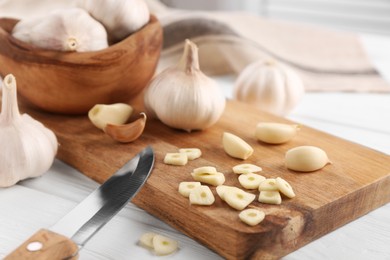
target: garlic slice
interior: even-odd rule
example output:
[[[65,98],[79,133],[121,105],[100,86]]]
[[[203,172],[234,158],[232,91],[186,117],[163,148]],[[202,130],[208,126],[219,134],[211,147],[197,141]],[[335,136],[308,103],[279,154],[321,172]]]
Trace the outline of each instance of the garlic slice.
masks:
[[[31,177],[36,177],[41,175],[47,171],[51,166],[54,160],[58,148],[57,139],[53,132],[38,121],[26,114],[20,115],[17,100],[17,90],[15,78],[11,73],[4,78],[2,89],[2,108],[0,116],[0,142],[2,145],[2,149],[0,149],[0,187],[6,187],[11,186],[21,180]]]
[[[186,39],[185,43],[183,56],[177,66],[168,68],[156,76],[149,84],[145,90],[144,101],[146,109],[151,115],[155,115],[159,119],[165,124],[173,128],[182,129],[188,131],[205,129],[211,126],[217,122],[223,113],[225,106],[225,96],[215,81],[203,74],[199,68],[198,53],[197,45]]]

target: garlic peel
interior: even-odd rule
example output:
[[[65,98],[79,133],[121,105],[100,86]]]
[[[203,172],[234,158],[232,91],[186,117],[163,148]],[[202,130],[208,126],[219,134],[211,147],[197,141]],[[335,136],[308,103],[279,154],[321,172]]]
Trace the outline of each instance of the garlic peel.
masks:
[[[298,104],[304,94],[304,86],[302,80],[296,72],[290,68],[273,60],[260,60],[250,64],[242,70],[235,83],[233,93],[233,97],[238,100],[252,104],[265,111],[278,115],[286,115]]]
[[[216,82],[202,73],[199,69],[198,54],[197,45],[186,39],[183,55],[178,65],[165,70],[154,78],[146,88],[144,99],[147,111],[158,118],[165,124],[173,128],[182,129],[188,131],[205,129],[213,125],[221,116],[225,107],[225,97]]]
[[[8,149],[0,149],[0,187],[6,187],[11,186],[19,181],[27,178],[40,176],[50,168],[54,160],[55,155],[57,151],[57,140],[55,134],[38,121],[26,114],[20,115],[17,103],[16,88],[16,81],[14,76],[10,74],[4,78],[2,102],[2,108],[0,116],[0,143]]]
[[[119,125],[107,124],[105,128],[104,129],[105,133],[115,140],[124,143],[129,143],[134,141],[139,138],[142,134],[144,130],[147,118],[145,113],[141,113],[139,118],[136,120],[130,123],[122,125]]]

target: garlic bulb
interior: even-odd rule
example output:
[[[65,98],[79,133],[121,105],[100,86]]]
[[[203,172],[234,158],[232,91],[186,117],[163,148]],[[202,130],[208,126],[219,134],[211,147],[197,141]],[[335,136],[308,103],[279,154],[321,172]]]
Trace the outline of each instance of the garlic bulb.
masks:
[[[102,23],[106,28],[110,36],[114,38],[113,41],[120,41],[132,33],[138,30],[150,21],[150,13],[147,5],[144,0],[79,0],[77,4],[80,7],[88,11],[94,18]]]
[[[20,115],[17,102],[16,83],[14,76],[10,74],[5,77],[2,88],[2,108],[0,116],[0,141],[2,148],[0,151],[0,187],[7,187],[13,185],[20,180],[32,177],[36,177],[41,175],[49,169],[53,162],[57,149],[57,139],[53,132],[45,127],[39,122],[35,120],[26,114]]]
[[[302,80],[296,72],[282,64],[272,60],[260,60],[245,67],[238,77],[235,83],[233,97],[238,100],[253,104],[265,111],[278,115],[286,115],[298,104],[304,93],[304,88]]]
[[[78,8],[67,9],[53,12],[43,17],[36,17],[29,19],[19,21],[15,26],[12,32],[13,37],[41,48],[50,50],[65,51],[75,51],[80,52],[101,50],[108,47],[107,33],[104,27],[90,16],[85,10]]]
[[[165,70],[158,75],[150,82],[145,91],[144,102],[147,110],[159,118],[162,122],[171,127],[189,131],[194,130],[201,130],[209,127],[215,123],[221,116],[225,107],[225,97],[216,82],[202,73],[199,68],[198,53],[197,45],[186,39],[183,55],[177,66],[172,67]]]

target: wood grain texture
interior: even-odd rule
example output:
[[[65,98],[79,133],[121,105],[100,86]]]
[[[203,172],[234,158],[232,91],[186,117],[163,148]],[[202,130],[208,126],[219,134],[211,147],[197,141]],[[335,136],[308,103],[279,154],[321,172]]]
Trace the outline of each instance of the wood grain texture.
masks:
[[[65,259],[74,260],[78,259],[78,252],[79,248],[75,243],[68,238],[45,229],[41,229],[35,234],[26,241],[19,247],[14,251],[7,256],[6,256],[4,260],[18,260],[22,259],[27,260],[42,260]],[[28,245],[33,242],[38,242],[42,244],[42,249],[35,251],[31,251],[27,249]]]
[[[45,111],[67,114],[85,114],[93,106],[100,103],[104,104],[120,102],[127,102],[135,97],[144,89],[154,73],[159,58],[162,45],[162,28],[156,17],[152,16],[149,23],[138,31],[125,39],[102,50],[91,52],[62,52],[43,50],[22,42],[12,37],[10,33],[17,20],[4,18],[0,20],[0,76],[4,76],[10,73],[14,74],[17,80],[19,94],[25,98],[31,104]]]
[[[227,259],[277,259],[390,201],[390,156],[304,126],[296,137],[290,142],[280,145],[268,145],[254,140],[255,125],[260,121],[291,122],[286,119],[267,114],[245,104],[229,101],[224,114],[217,124],[207,130],[189,133],[169,128],[156,120],[147,121],[144,134],[135,142],[128,144],[119,144],[93,126],[85,116],[73,117],[47,114],[30,110],[30,114],[55,131],[60,143],[58,158],[71,165],[98,182],[103,182],[126,162],[147,145],[152,145],[156,154],[155,167],[148,181],[132,202],[193,238],[197,240]],[[232,167],[244,161],[229,157],[224,151],[221,142],[222,134],[225,130],[244,138],[254,149],[254,154],[244,162],[260,165],[264,170],[260,173],[266,177],[283,177],[293,186],[297,196],[292,199],[284,198],[282,205],[268,205],[255,202],[248,207],[263,209],[266,213],[265,219],[259,226],[249,227],[238,220],[238,212],[225,204],[217,195],[214,187],[210,187],[216,197],[215,204],[207,207],[190,205],[187,198],[182,197],[177,191],[179,182],[192,180],[190,173],[194,168],[207,165],[214,166],[227,177],[225,184],[239,186],[237,175],[232,173]],[[300,145],[315,145],[326,151],[332,163],[321,170],[310,173],[296,173],[285,168],[284,155],[287,150]],[[190,162],[184,166],[172,166],[163,164],[164,154],[186,147],[199,147],[203,154],[201,158]]]

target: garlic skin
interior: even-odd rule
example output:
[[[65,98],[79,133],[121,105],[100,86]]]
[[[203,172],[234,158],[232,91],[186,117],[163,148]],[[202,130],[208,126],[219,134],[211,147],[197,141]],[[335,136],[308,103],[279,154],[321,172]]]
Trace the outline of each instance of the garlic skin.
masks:
[[[303,82],[297,73],[288,67],[273,60],[259,60],[259,61],[249,64],[239,75],[235,83],[233,93],[233,98],[242,101],[252,104],[265,111],[277,115],[282,116],[286,115],[298,104],[305,92]]]
[[[55,134],[38,121],[26,114],[20,115],[17,102],[16,83],[14,76],[10,74],[4,78],[2,89],[2,108],[0,116],[0,141],[2,148],[0,151],[0,187],[8,187],[13,185],[19,181],[27,178],[40,176],[50,168],[54,160],[57,150],[58,144]]]
[[[144,0],[79,0],[76,5],[82,8],[89,12],[93,17],[104,25],[107,30],[109,35],[114,38],[113,41],[119,41],[125,38],[132,33],[138,30],[149,22],[150,16],[149,8]]]
[[[78,8],[72,8],[63,10],[51,12],[46,16],[33,18],[19,21],[13,29],[12,36],[17,39],[43,49],[59,51],[75,51],[79,52],[94,51],[100,50],[108,47],[107,33],[104,26],[92,18],[85,10]]]
[[[183,55],[178,65],[165,70],[155,77],[149,84],[145,90],[144,100],[145,106],[148,112],[156,116],[165,124],[173,128],[182,129],[188,131],[205,129],[211,126],[217,122],[224,111],[226,101],[224,95],[215,81],[203,74],[199,68],[198,53],[197,45],[186,39]]]

